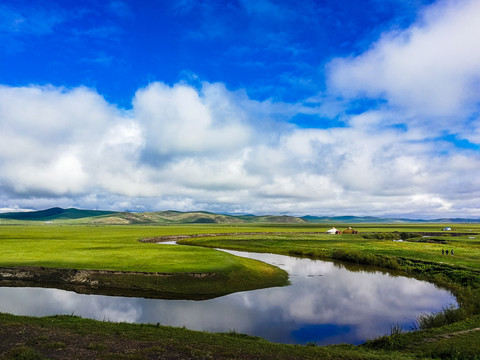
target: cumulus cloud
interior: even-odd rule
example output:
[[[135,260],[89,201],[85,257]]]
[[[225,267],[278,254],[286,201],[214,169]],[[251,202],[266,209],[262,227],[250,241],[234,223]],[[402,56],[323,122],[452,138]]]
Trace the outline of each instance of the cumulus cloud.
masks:
[[[478,158],[453,152],[443,156],[438,156],[437,143],[412,140],[412,134],[401,129],[384,128],[372,133],[369,118],[379,114],[365,114],[352,119],[350,127],[325,129],[301,129],[283,124],[277,128],[256,124],[269,110],[272,124],[277,105],[270,102],[261,103],[249,100],[241,94],[229,92],[222,84],[205,84],[199,90],[185,84],[169,85],[154,83],[137,92],[131,110],[126,111],[109,104],[95,91],[85,88],[67,89],[51,87],[0,87],[0,115],[2,120],[0,168],[0,185],[3,189],[2,208],[34,207],[35,199],[42,204],[142,210],[153,210],[169,208],[188,210],[198,208],[219,211],[309,213],[384,213],[393,210],[401,214],[414,209],[431,214],[447,211],[458,212],[470,208],[472,216],[477,209],[467,196],[478,189],[478,176],[458,178],[457,173],[477,168]],[[463,192],[465,205],[459,205],[454,197]]]
[[[134,100],[135,117],[151,130],[147,135],[150,150],[161,155],[176,153],[200,154],[208,152],[228,151],[240,148],[247,143],[249,135],[249,128],[243,126],[238,114],[242,113],[235,106],[227,103],[222,103],[225,99],[221,90],[212,88],[216,85],[207,85],[204,94],[200,94],[194,89],[188,86],[177,85],[172,88],[160,83],[153,83],[146,88],[138,91]]]
[[[22,88],[0,87],[0,108],[2,127],[0,147],[3,178],[2,184],[16,194],[42,194],[55,196],[70,193],[77,194],[85,190],[90,180],[90,176],[86,171],[85,155],[93,150],[104,132],[115,110],[96,93],[84,88],[78,88],[70,91],[51,87],[26,87]]]
[[[480,2],[471,0],[453,1],[443,0],[427,8],[417,23],[405,30],[386,33],[368,50],[359,56],[334,60],[330,65],[330,73],[329,84],[332,89],[349,98],[356,97],[383,98],[391,105],[400,107],[410,114],[436,117],[466,115],[476,108],[479,99],[480,61],[480,25],[477,20],[480,13]]]

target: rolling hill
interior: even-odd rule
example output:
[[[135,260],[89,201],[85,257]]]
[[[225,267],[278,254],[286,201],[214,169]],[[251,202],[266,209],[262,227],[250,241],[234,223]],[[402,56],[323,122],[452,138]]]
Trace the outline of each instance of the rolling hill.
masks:
[[[13,212],[0,214],[0,219],[15,221],[64,222],[79,224],[95,224],[99,225],[128,224],[216,224],[262,223],[275,223],[280,224],[284,223],[288,224],[305,223],[305,220],[297,217],[287,216],[275,216],[271,215],[261,216],[250,215],[244,216],[217,214],[203,211],[183,212],[170,210],[166,211],[137,213],[129,212],[99,211],[97,210],[63,209],[58,207],[45,210],[24,212]]]
[[[203,211],[184,212],[171,210],[165,211],[136,213],[132,212],[123,212],[92,210],[82,210],[74,208],[64,209],[56,207],[44,210],[23,212],[0,213],[0,220],[5,223],[29,221],[48,222],[55,222],[77,224],[116,225],[142,224],[218,224],[324,224],[396,223],[479,223],[480,219],[455,218],[451,219],[446,218],[425,220],[419,219],[391,218],[346,216],[329,217],[325,216],[309,216],[298,217],[283,215],[237,215],[219,214]]]
[[[316,223],[323,224],[330,223],[345,223],[343,224],[351,223],[355,224],[364,223],[382,223],[386,224],[403,223],[479,223],[480,219],[458,218],[423,219],[394,218],[384,218],[368,216],[363,217],[351,216],[338,216],[334,217],[322,216],[313,216],[307,215],[300,218],[309,223]]]
[[[16,212],[4,213],[0,214],[0,218],[5,219],[19,220],[30,221],[43,221],[64,220],[68,220],[114,214],[116,212],[109,211],[87,210],[81,210],[73,208],[63,209],[58,207],[54,207],[49,209],[37,211],[21,212]]]

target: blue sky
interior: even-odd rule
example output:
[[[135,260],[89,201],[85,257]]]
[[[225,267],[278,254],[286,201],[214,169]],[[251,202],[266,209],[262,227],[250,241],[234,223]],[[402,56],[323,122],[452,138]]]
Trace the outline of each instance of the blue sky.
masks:
[[[480,4],[472,0],[275,1],[271,0],[205,1],[4,1],[0,2],[0,207],[4,211],[55,206],[141,211],[173,209],[244,213],[268,213],[328,215],[380,215],[416,217],[480,217],[480,120],[479,116],[480,84]]]
[[[377,0],[340,2],[332,1],[145,1],[136,2],[118,1],[41,1],[32,6],[32,1],[3,1],[0,8],[2,23],[2,83],[11,85],[50,84],[69,87],[86,86],[95,89],[110,102],[128,108],[136,91],[154,81],[172,84],[183,81],[193,84],[199,81],[222,82],[230,89],[245,89],[251,98],[259,100],[271,99],[289,102],[301,101],[325,89],[324,65],[334,57],[361,53],[387,29],[402,29],[415,21],[419,7],[428,1],[381,1]]]

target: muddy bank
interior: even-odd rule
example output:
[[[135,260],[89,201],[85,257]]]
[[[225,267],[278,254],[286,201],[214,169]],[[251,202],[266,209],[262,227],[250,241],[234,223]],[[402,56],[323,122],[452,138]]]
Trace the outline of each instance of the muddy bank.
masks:
[[[0,286],[29,287],[47,287],[74,291],[78,293],[166,299],[205,300],[237,292],[276,286],[283,286],[288,285],[288,274],[281,269],[259,262],[253,262],[254,267],[242,265],[233,271],[192,273],[188,272],[166,273],[151,272],[69,269],[24,266],[20,267],[0,267]]]
[[[216,273],[163,273],[129,272],[101,270],[66,269],[39,267],[0,267],[0,286],[27,287],[50,287],[74,291],[78,293],[152,298],[173,299],[195,299],[199,300],[213,298],[224,294],[209,294],[194,286],[197,291],[188,291],[188,287],[192,284],[204,283],[208,284],[215,283],[224,279]]]
[[[67,269],[38,267],[0,267],[0,280],[8,280],[12,279],[28,281],[60,282],[67,282],[73,284],[78,284],[96,286],[102,282],[102,275],[112,276],[115,275],[128,275],[154,277],[172,277],[179,275],[196,278],[203,278],[215,276],[215,273],[183,273],[179,274],[169,273],[154,273],[144,272],[100,270]]]

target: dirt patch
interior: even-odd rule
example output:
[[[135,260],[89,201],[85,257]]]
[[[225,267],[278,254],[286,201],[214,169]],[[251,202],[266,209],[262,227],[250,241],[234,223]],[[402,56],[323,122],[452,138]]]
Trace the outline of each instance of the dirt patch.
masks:
[[[473,328],[475,329],[471,329],[454,332],[443,334],[439,335],[435,337],[429,338],[424,339],[425,342],[435,342],[440,340],[449,339],[453,337],[462,335],[474,332],[480,332],[480,328]]]
[[[200,281],[215,281],[219,274],[213,273],[183,273],[133,272],[100,270],[67,269],[40,267],[0,267],[0,286],[19,287],[51,287],[73,291],[84,294],[92,294],[135,297],[174,299],[191,299],[200,300],[214,297],[217,294],[171,292],[171,283],[184,283],[189,284]]]
[[[50,328],[28,325],[10,325],[2,324],[0,331],[0,358],[28,358],[24,356],[29,353],[31,359],[75,359],[126,358],[130,359],[134,353],[135,359],[140,358],[178,359],[180,357],[172,349],[168,350],[154,342],[127,339],[121,335],[113,337],[111,336],[80,334],[58,328]]]
[[[0,280],[14,280],[29,281],[46,282],[96,286],[100,285],[100,280],[97,278],[101,275],[113,276],[118,275],[135,275],[153,277],[172,277],[176,274],[170,273],[122,271],[99,270],[67,269],[38,267],[0,267]],[[184,276],[189,276],[195,278],[201,278],[210,277],[214,275],[213,273],[180,273]]]
[[[447,241],[445,239],[427,238],[422,238],[422,239],[417,242],[429,243],[442,244],[447,244]]]

